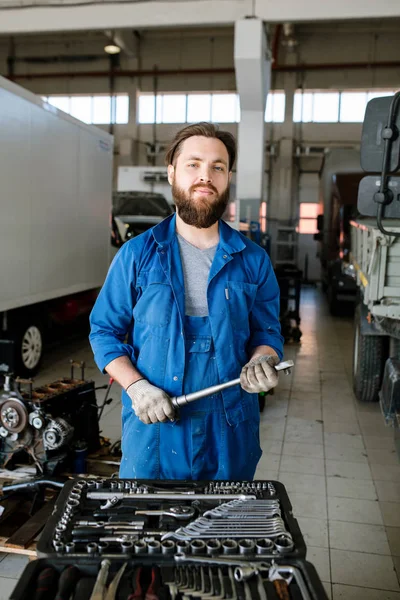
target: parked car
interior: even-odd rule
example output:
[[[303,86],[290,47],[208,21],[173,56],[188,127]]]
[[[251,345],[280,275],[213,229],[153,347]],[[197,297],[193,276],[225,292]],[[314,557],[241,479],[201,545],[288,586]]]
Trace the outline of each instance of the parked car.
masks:
[[[111,216],[111,243],[113,247],[119,248],[128,240],[144,232],[160,222],[174,212],[173,208],[162,194],[142,191],[128,191],[126,192],[114,192]]]

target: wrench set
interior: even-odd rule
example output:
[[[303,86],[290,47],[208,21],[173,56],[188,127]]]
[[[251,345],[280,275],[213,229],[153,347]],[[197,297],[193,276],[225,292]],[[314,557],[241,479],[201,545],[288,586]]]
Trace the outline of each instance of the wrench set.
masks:
[[[278,482],[259,481],[249,482],[215,481],[210,482],[131,480],[89,478],[72,480],[66,483],[57,501],[56,506],[37,544],[37,552],[43,558],[28,565],[10,600],[25,600],[29,595],[35,600],[133,600],[141,598],[149,600],[233,599],[244,600],[326,600],[326,596],[314,568],[305,561],[306,549],[284,486]]]

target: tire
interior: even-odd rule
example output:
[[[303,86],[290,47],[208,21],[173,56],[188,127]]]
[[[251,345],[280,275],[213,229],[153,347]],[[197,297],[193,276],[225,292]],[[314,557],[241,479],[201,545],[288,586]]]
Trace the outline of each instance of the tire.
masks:
[[[366,403],[377,402],[379,399],[378,395],[381,385],[386,357],[387,340],[385,336],[366,335],[362,333],[361,326],[360,307],[358,306],[355,311],[354,345],[353,348],[353,388],[357,399],[362,402]]]
[[[19,326],[14,336],[15,352],[15,375],[22,377],[33,377],[39,370],[43,355],[43,325],[36,319],[33,318],[24,320]]]

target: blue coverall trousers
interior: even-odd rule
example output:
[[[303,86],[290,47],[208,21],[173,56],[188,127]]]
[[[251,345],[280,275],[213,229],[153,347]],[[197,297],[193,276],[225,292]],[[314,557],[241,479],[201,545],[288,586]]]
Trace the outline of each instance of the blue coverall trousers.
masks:
[[[212,395],[182,407],[178,421],[145,425],[138,419],[133,411],[129,397],[124,392],[123,397],[122,424],[122,458],[119,477],[130,478],[207,480],[223,479],[238,480],[253,480],[257,464],[262,454],[259,441],[259,407],[256,401],[250,418],[233,426],[227,423],[221,394]],[[184,393],[190,393],[219,383],[212,337],[208,317],[193,317],[185,316],[186,362],[184,384]]]

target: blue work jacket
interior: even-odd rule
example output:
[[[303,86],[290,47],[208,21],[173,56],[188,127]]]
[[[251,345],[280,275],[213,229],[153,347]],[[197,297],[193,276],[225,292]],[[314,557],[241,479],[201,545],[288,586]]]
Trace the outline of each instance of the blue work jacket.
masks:
[[[127,355],[140,372],[154,385],[164,390],[171,396],[182,395],[185,369],[185,338],[184,333],[185,299],[184,279],[176,233],[176,216],[172,215],[153,228],[125,243],[115,257],[90,317],[91,327],[90,339],[96,363],[101,371],[115,358]],[[207,290],[209,317],[220,384],[238,377],[253,348],[260,345],[270,345],[282,359],[283,339],[280,332],[279,311],[279,288],[267,252],[220,220],[219,225],[220,239],[210,271]],[[229,424],[234,425],[247,419],[252,412],[256,395],[246,393],[239,385],[222,391],[225,413]],[[200,380],[193,392],[204,387]]]

